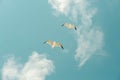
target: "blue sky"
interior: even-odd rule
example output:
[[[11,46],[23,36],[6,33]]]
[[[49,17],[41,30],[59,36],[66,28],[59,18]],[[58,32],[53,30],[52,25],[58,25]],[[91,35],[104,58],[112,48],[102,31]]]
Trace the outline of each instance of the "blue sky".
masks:
[[[92,0],[93,1],[85,0],[46,0],[42,1],[38,0],[34,1],[30,0],[0,0],[0,73],[0,80],[34,80],[71,80],[120,80],[120,52],[119,48],[120,42],[119,32],[120,12],[119,10],[120,6],[120,0],[113,0],[109,1],[109,0],[100,1]],[[49,39],[54,40],[62,43],[65,49],[65,50],[58,48],[53,49],[48,45],[43,44],[44,40],[45,41]],[[65,22],[68,22],[77,25],[78,31],[71,30],[66,29],[68,28],[63,28],[59,26]]]

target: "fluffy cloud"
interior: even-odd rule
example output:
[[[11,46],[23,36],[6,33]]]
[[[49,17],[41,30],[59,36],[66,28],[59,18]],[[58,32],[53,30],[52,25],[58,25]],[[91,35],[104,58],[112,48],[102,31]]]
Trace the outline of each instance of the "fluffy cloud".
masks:
[[[68,15],[69,10],[70,6],[69,7],[70,1],[68,0],[48,0],[48,4],[49,2],[51,4],[53,9],[55,9],[55,10],[60,12],[61,13],[66,14],[64,15]]]
[[[45,55],[40,55],[36,52],[32,52],[34,53],[29,57],[29,59],[24,65],[17,63],[17,62],[14,57],[11,58],[6,61],[8,62],[4,63],[4,65],[2,71],[2,80],[45,80],[45,77],[54,71],[54,66],[52,61],[48,59],[47,59]]]
[[[93,55],[100,51],[101,49],[102,51],[104,41],[103,38],[104,38],[104,34],[101,29],[97,27],[93,24],[93,20],[92,19],[96,13],[97,12],[97,8],[95,8],[91,6],[91,2],[87,0],[48,0],[48,1],[57,12],[62,14],[73,20],[75,23],[76,21],[80,23],[81,24],[77,27],[79,27],[76,33],[77,37],[77,47],[75,57],[76,60],[80,62],[79,65],[79,67],[83,66],[87,60],[91,58],[92,56]],[[61,6],[64,5],[64,7],[62,11],[61,10],[59,7]],[[61,2],[63,3],[60,3]],[[78,21],[79,20],[81,21]]]

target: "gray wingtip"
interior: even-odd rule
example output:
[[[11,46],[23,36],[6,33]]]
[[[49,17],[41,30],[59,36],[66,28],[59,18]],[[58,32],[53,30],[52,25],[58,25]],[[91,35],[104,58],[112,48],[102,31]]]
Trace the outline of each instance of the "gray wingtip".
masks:
[[[75,30],[77,30],[77,27],[75,25]]]
[[[65,49],[63,48],[65,47],[61,46],[62,49]]]

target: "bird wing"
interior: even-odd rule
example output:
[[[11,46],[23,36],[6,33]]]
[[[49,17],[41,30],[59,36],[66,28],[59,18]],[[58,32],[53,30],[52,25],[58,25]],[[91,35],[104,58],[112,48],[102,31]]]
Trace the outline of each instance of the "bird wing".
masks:
[[[53,41],[49,40],[48,40],[43,43],[46,43],[50,45],[54,44],[53,43]]]
[[[64,49],[63,45],[61,43],[57,42],[56,45],[57,46],[62,48],[63,49]]]
[[[69,27],[71,25],[68,23],[64,23],[65,28],[66,27]]]

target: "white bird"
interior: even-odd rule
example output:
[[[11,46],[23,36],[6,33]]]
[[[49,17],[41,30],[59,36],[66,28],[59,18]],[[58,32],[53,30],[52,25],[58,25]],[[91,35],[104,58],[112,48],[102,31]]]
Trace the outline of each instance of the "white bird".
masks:
[[[49,44],[52,48],[56,47],[60,47],[60,48],[64,49],[61,43],[49,40],[48,40],[43,43],[45,44]]]
[[[64,26],[68,28],[68,29],[72,29],[77,30],[77,29],[76,25],[68,23],[65,23],[60,26]]]

